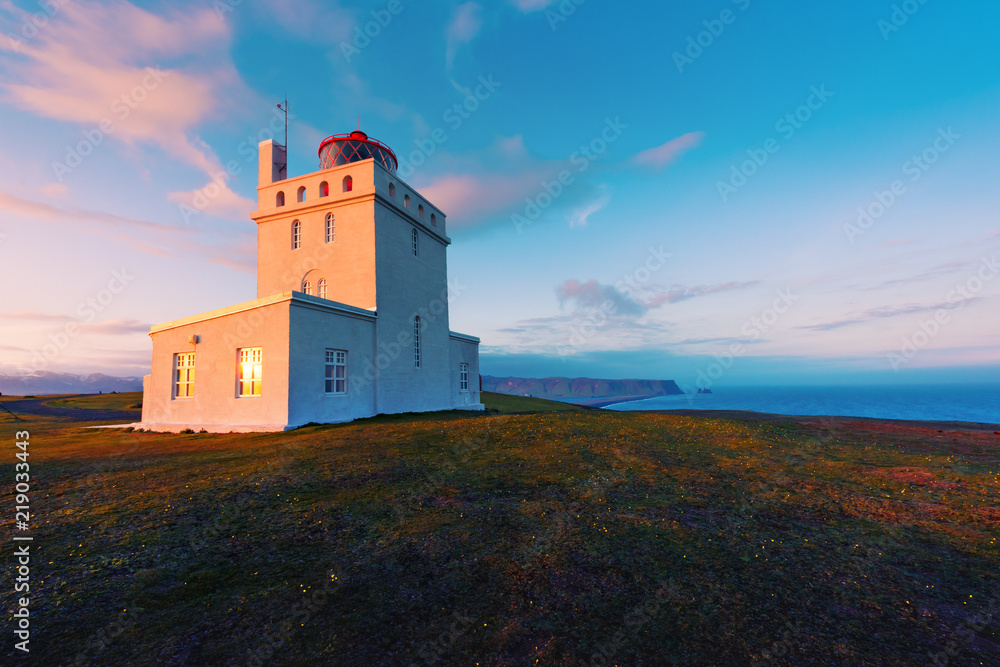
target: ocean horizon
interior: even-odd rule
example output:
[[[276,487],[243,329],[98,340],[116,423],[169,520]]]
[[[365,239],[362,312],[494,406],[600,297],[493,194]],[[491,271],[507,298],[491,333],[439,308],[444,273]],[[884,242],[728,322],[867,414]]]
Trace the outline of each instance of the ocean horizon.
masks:
[[[970,384],[932,384],[832,386],[751,386],[713,387],[711,394],[690,394],[663,396],[608,405],[607,409],[623,411],[689,409],[718,410],[740,410],[787,415],[804,415],[935,421],[961,421],[1000,424],[1000,383]]]

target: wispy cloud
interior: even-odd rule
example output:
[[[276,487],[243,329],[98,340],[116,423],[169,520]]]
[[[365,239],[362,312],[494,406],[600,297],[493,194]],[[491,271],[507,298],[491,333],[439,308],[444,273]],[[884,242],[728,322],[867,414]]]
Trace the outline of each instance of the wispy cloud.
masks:
[[[23,310],[0,314],[0,323],[7,328],[19,328],[33,324],[47,326],[76,323],[81,332],[99,335],[127,335],[137,333],[148,333],[151,325],[134,319],[124,318],[93,322],[82,322],[79,318],[64,314],[52,313],[47,313],[39,311]]]
[[[334,45],[351,38],[353,29],[357,23],[350,11],[342,7],[335,0],[283,0],[279,2],[267,2],[254,5],[271,21],[290,33],[303,40],[315,43]]]
[[[522,12],[529,13],[542,10],[552,5],[556,4],[559,0],[510,0],[510,3]]]
[[[467,2],[454,9],[449,23],[446,30],[446,63],[448,70],[452,68],[455,56],[460,47],[469,43],[477,36],[483,24],[482,7],[475,2]]]
[[[760,281],[732,281],[723,283],[687,287],[681,286],[675,286],[663,291],[658,292],[645,301],[647,307],[654,308],[666,304],[681,302],[696,298],[744,288],[756,285]]]
[[[651,167],[657,169],[661,169],[672,164],[685,153],[699,146],[705,135],[703,131],[688,133],[655,147],[647,149],[639,153],[632,158],[633,164]]]
[[[611,196],[606,186],[601,187],[602,194],[595,200],[573,210],[570,215],[566,217],[570,228],[587,226],[590,216],[605,208],[611,202]]]
[[[842,319],[810,325],[803,325],[795,328],[813,331],[829,331],[867,323],[871,321],[907,315],[953,309],[980,299],[982,297],[974,297],[961,302],[942,302],[931,304],[906,304],[898,306],[881,306],[867,309]]]
[[[574,278],[564,282],[556,288],[556,295],[561,305],[572,304],[579,308],[603,309],[606,304],[612,305],[612,313],[623,316],[639,316],[645,313],[647,309],[644,305],[637,302],[611,285],[602,284],[592,279],[582,283]]]

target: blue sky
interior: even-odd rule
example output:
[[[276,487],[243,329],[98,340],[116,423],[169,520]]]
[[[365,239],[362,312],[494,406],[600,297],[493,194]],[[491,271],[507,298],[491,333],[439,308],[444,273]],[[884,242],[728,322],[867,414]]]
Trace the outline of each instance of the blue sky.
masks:
[[[996,156],[1000,151],[1000,54],[991,30],[1000,18],[996,3],[966,1],[801,3],[751,0],[679,3],[440,2],[126,3],[52,0],[0,4],[0,121],[7,130],[0,151],[0,280],[7,285],[0,308],[0,368],[142,375],[149,367],[148,325],[254,298],[256,141],[282,129],[273,105],[287,94],[290,104],[290,175],[315,171],[321,138],[358,127],[390,145],[414,169],[403,176],[449,214],[453,329],[481,336],[484,374],[670,377],[684,384],[954,381],[993,379],[1000,362]]]

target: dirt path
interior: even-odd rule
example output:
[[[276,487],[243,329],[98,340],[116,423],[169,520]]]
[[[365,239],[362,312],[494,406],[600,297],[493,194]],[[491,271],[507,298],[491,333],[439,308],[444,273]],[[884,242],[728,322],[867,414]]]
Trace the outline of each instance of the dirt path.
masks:
[[[130,411],[63,407],[47,405],[50,401],[78,398],[87,395],[69,395],[64,396],[12,401],[4,401],[3,406],[11,412],[19,416],[26,415],[67,418],[71,421],[120,421],[132,422],[140,420],[140,413],[136,411]]]

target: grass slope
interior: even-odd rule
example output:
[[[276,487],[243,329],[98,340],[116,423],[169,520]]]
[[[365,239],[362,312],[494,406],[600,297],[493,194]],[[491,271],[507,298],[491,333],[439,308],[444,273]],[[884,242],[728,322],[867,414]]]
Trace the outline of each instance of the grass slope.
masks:
[[[583,409],[573,404],[550,400],[494,393],[484,391],[481,395],[481,400],[487,409],[505,413],[545,412],[550,411],[579,411]]]
[[[134,410],[138,415],[141,411],[142,398],[142,392],[121,392],[123,393],[88,395],[67,399],[59,399],[47,402],[50,406],[61,407],[112,410]]]
[[[32,509],[34,513],[31,657],[40,664],[173,665],[189,664],[374,665],[445,664],[515,665],[930,664],[929,654],[952,650],[951,664],[1000,664],[1000,593],[996,586],[1000,531],[1000,436],[874,424],[743,422],[625,412],[555,411],[533,414],[424,414],[260,435],[177,435],[81,429],[66,424],[31,421]],[[13,461],[15,424],[2,423],[0,433]],[[0,595],[8,615],[14,604],[10,585]],[[13,661],[10,639],[1,651]]]

